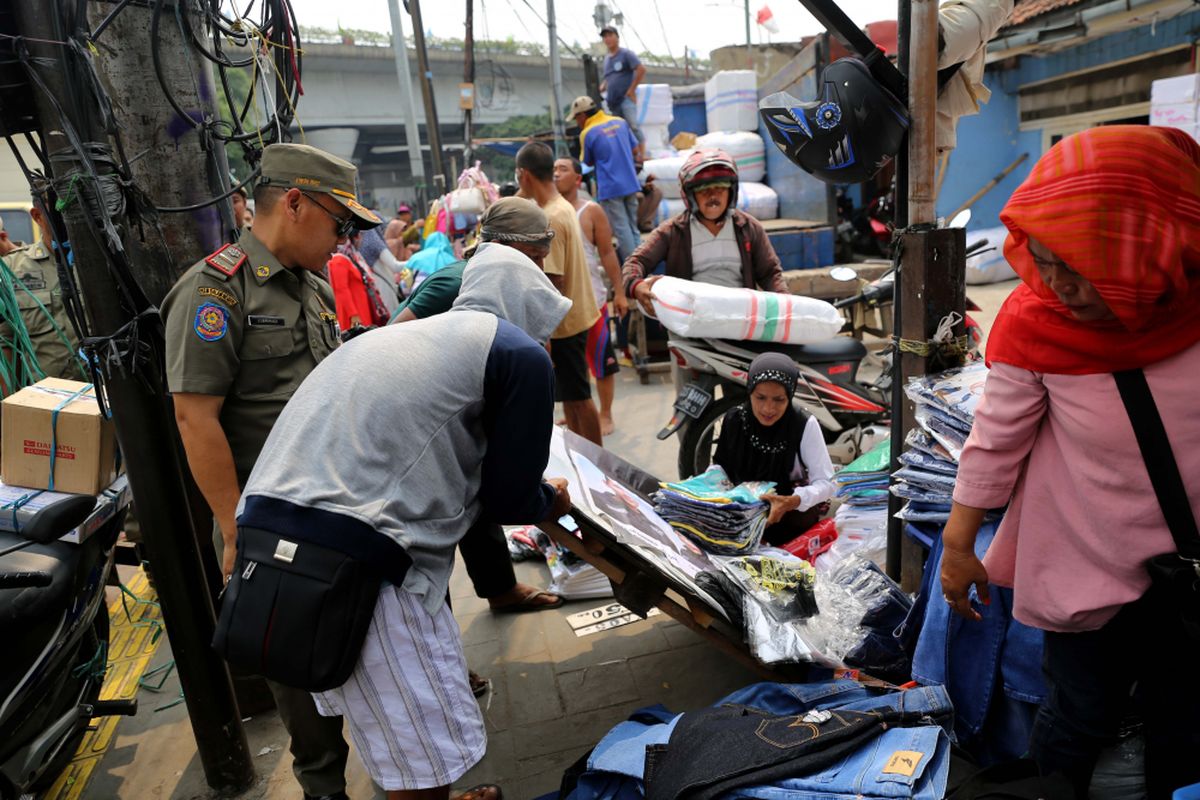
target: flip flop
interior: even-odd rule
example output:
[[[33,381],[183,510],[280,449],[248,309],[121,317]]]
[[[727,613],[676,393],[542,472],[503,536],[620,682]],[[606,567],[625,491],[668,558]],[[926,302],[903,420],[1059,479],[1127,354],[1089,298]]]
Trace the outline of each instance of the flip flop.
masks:
[[[482,697],[491,688],[490,680],[479,675],[470,670],[468,676],[469,680],[469,684],[473,694],[477,698]]]
[[[527,613],[560,608],[565,602],[564,598],[544,590],[536,590],[526,595],[519,601],[501,606],[490,606],[491,613],[506,614]],[[549,603],[535,603],[537,599],[544,596],[549,597],[557,597],[557,602]]]
[[[492,784],[481,784],[476,786],[472,787],[461,794],[456,796],[453,800],[477,800],[482,793],[488,790],[495,790],[495,800],[503,800],[503,794],[501,789],[498,785]]]

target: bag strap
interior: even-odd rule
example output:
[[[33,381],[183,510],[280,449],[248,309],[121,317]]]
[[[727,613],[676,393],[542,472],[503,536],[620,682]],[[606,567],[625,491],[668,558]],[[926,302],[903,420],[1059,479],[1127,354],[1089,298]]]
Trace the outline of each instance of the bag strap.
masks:
[[[1200,533],[1168,438],[1160,415],[1142,369],[1132,369],[1113,373],[1117,387],[1128,414],[1148,473],[1157,498],[1180,555],[1193,560],[1200,559]]]

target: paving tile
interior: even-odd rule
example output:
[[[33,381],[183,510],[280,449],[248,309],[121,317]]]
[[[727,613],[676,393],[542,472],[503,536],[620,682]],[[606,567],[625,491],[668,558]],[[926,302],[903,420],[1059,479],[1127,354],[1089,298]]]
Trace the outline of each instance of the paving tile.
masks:
[[[668,651],[672,646],[652,620],[640,620],[625,626],[601,633],[578,637],[564,618],[557,620],[548,620],[545,626],[546,640],[550,654],[559,672],[576,670],[591,664],[628,658],[649,653]],[[577,611],[583,611],[595,606],[582,605]]]
[[[596,664],[582,669],[558,674],[557,682],[562,704],[568,715],[601,709],[637,701],[639,694],[627,661],[619,660]]]
[[[703,641],[703,637],[698,633],[675,621],[669,619],[663,622],[658,623],[657,627],[663,634],[672,650],[692,646]]]
[[[552,754],[575,748],[594,746],[614,725],[627,718],[631,712],[643,704],[640,700],[603,709],[560,717],[524,726],[516,742],[517,758],[523,760]]]
[[[496,733],[488,732],[487,752],[484,758],[455,783],[455,788],[460,791],[482,783],[494,783],[503,787],[517,778],[519,771],[513,747],[514,732],[508,731]]]
[[[499,691],[507,689],[509,696],[511,723],[517,729],[532,724],[563,717],[565,710],[556,687],[553,665],[547,662],[512,662],[504,664],[501,671],[505,680]]]
[[[664,653],[654,653],[630,659],[629,668],[640,696],[663,704],[673,711],[686,711],[704,707],[736,689],[761,680],[757,673],[702,642],[693,646]]]

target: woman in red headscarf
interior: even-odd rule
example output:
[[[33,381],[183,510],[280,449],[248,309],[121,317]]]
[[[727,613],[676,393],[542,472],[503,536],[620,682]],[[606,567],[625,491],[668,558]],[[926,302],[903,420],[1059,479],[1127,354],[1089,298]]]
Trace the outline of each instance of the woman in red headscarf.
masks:
[[[1193,679],[1200,649],[1184,632],[1177,613],[1152,587],[1145,561],[1176,549],[1112,373],[1141,369],[1157,406],[1194,516],[1200,517],[1200,285],[1200,147],[1183,131],[1145,126],[1109,126],[1065,138],[1042,158],[1000,214],[1009,231],[1004,253],[1023,281],[1001,308],[986,349],[991,372],[960,464],[951,517],[944,532],[943,592],[954,612],[977,621],[986,612],[988,582],[1013,588],[1015,618],[1045,631],[1044,667],[1048,692],[1034,724],[1029,753],[1048,772],[1060,771],[1071,778],[1080,797],[1086,797],[1097,754],[1115,738],[1135,686],[1135,710],[1145,722],[1150,797],[1169,797],[1171,789],[1200,781],[1200,685]],[[1009,507],[982,564],[973,546],[984,509]]]

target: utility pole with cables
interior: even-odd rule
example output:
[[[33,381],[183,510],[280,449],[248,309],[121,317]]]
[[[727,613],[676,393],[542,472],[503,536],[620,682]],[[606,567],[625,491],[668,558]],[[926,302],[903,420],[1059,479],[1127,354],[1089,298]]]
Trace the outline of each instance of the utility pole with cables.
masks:
[[[469,167],[473,159],[473,112],[475,97],[474,87],[475,79],[475,63],[473,25],[473,14],[474,0],[466,0],[465,30],[464,37],[464,85],[461,89],[460,102],[463,108],[464,116],[464,168]]]
[[[565,125],[563,117],[562,88],[562,76],[558,45],[554,0],[547,0],[547,23],[549,32],[550,62],[552,97],[552,105],[551,116],[553,124],[555,142],[554,147],[556,157],[567,155],[565,137]]]
[[[427,137],[430,149],[435,191],[438,195],[444,194],[454,182],[453,178],[445,171],[443,157],[441,137],[432,84],[432,74],[429,67],[424,31],[419,0],[404,0],[412,18],[414,30],[413,36],[417,54],[421,90],[425,108]]]
[[[419,203],[423,206],[427,199],[422,196],[425,182],[424,160],[421,150],[419,127],[407,54],[406,40],[398,0],[389,0],[393,39],[393,47],[401,96],[402,110],[405,117],[405,135],[407,148],[409,152],[410,166],[413,181],[417,190]]]

